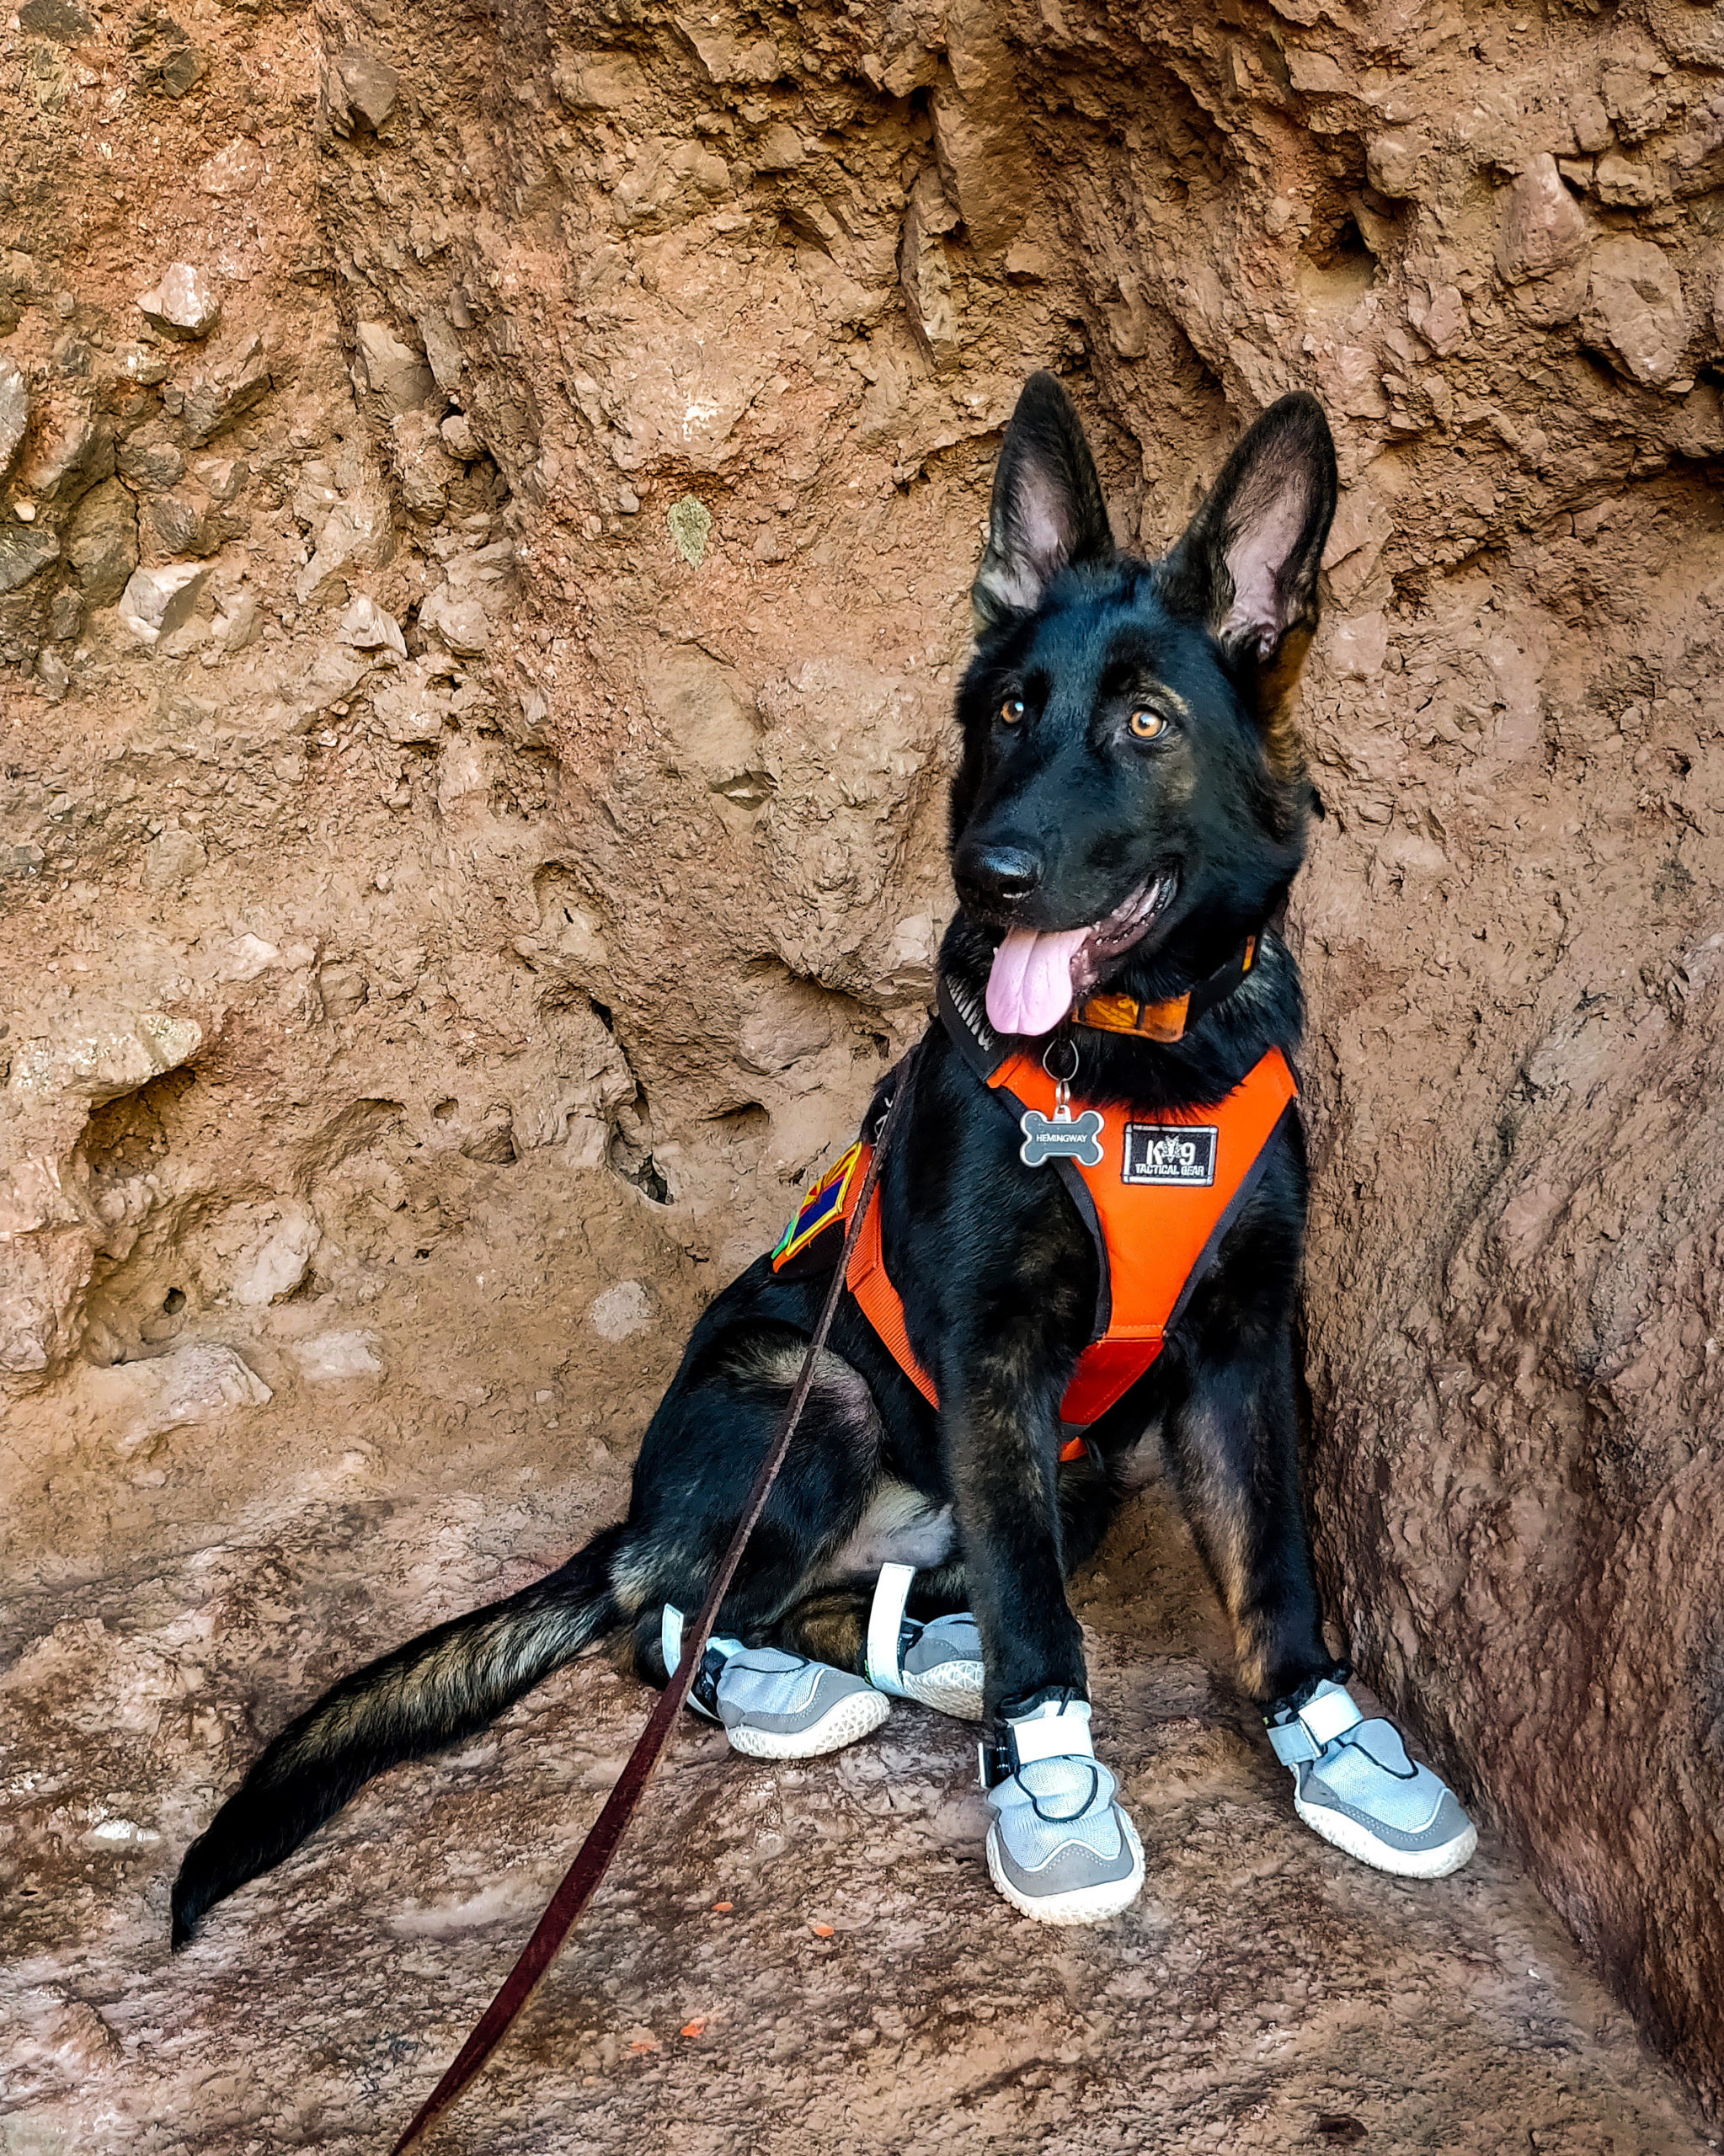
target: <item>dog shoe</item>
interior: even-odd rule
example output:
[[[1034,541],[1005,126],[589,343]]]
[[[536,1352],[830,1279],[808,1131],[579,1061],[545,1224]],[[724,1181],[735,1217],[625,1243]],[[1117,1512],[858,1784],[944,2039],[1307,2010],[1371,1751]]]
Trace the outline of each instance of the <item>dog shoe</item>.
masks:
[[[872,1606],[867,1632],[866,1665],[869,1680],[878,1690],[911,1700],[936,1710],[965,1720],[978,1721],[983,1715],[985,1674],[979,1632],[970,1613],[955,1613],[921,1624],[905,1614],[905,1604],[916,1568],[899,1563],[882,1566]]]
[[[719,1636],[711,1639],[688,1697],[694,1711],[721,1724],[733,1748],[746,1756],[770,1760],[812,1758],[842,1748],[880,1726],[890,1712],[890,1700],[856,1675],[774,1648],[748,1648],[734,1638]],[[675,1669],[681,1657],[681,1614],[666,1604],[661,1640],[667,1671]]]
[[[1094,1923],[1117,1914],[1137,1897],[1145,1878],[1145,1858],[1139,1835],[1116,1798],[1116,1780],[1092,1755],[1089,1703],[1068,1697],[1045,1701],[1027,1715],[1009,1721],[1000,1742],[979,1747],[983,1786],[994,1818],[985,1844],[990,1872],[999,1891],[1021,1913],[1056,1925]]]
[[[1344,1852],[1379,1870],[1416,1879],[1444,1877],[1463,1866],[1476,1849],[1476,1829],[1447,1786],[1428,1768],[1412,1762],[1395,1727],[1385,1719],[1367,1720],[1341,1684],[1325,1678],[1300,1705],[1273,1710],[1266,1719],[1270,1745],[1294,1775],[1294,1811],[1319,1834]]]

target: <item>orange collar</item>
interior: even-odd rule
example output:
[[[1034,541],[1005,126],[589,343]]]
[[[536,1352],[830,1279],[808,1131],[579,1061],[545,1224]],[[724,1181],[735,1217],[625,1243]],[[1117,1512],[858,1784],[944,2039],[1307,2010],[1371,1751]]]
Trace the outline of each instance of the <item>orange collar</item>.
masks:
[[[1248,935],[1240,953],[1214,975],[1182,995],[1159,1002],[1143,1002],[1124,994],[1094,995],[1075,1006],[1071,1022],[1087,1027],[1172,1043],[1182,1038],[1189,1023],[1232,991],[1252,969],[1257,954],[1257,937]]]

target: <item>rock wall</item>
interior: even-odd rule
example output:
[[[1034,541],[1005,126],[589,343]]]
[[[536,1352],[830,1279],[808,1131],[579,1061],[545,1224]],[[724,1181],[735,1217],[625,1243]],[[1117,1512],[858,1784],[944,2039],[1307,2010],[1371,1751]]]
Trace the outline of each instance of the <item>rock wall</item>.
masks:
[[[755,1249],[921,1017],[947,896],[939,847],[947,709],[997,433],[1030,367],[1061,370],[1091,419],[1117,527],[1152,550],[1175,533],[1241,421],[1287,386],[1315,387],[1337,424],[1345,487],[1305,713],[1329,815],[1294,916],[1312,990],[1307,1086],[1317,1177],[1308,1295],[1315,1483],[1324,1561],[1360,1660],[1519,1849],[1586,1948],[1711,2101],[1724,2100],[1724,1645],[1716,1605],[1724,1496],[1715,1428],[1721,956],[1717,646],[1724,627],[1718,279],[1724,219],[1724,14],[1684,1],[1337,10],[1315,0],[1109,9],[1095,0],[680,12],[639,0],[490,9],[25,0],[0,50],[10,171],[0,182],[0,1363],[10,1394],[4,1475],[24,1579],[85,1571],[171,1480],[183,1433],[207,1422],[241,1460],[257,1406],[382,1380],[388,1339],[415,1339],[429,1473],[472,1288],[544,1313],[567,1232],[620,1279],[530,1403],[553,1433],[566,1394],[638,1404],[623,1342],[653,1303],[686,1313]]]

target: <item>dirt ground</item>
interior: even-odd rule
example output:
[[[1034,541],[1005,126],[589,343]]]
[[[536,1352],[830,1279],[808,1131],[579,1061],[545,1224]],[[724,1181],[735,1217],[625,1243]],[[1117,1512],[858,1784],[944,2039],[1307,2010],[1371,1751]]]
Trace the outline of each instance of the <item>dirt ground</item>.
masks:
[[[430,2145],[453,2152],[868,2152],[1368,2150],[1680,2156],[1718,2146],[1577,1958],[1549,1908],[1490,1836],[1466,1872],[1427,1886],[1374,1875],[1316,1840],[1293,1817],[1287,1780],[1231,1689],[1225,1633],[1177,1514],[1156,1484],[1135,1498],[1080,1588],[1102,1744],[1145,1839],[1150,1886],[1130,1913],[1096,1929],[1060,1932],[1016,1918],[987,1881],[970,1731],[904,1703],[878,1736],[830,1760],[781,1769],[743,1760],[691,1717],[598,1903],[506,2047]],[[0,2147],[7,2156],[99,2152],[382,2151],[424,2097],[510,1962],[642,1724],[649,1697],[595,1657],[556,1678],[463,1751],[386,1777],[286,1865],[216,1911],[184,1955],[167,1951],[167,1892],[179,1852],[264,1736],[339,1670],[430,1620],[518,1586],[622,1506],[632,1449],[697,1293],[686,1262],[649,1296],[622,1298],[641,1328],[613,1342],[618,1266],[650,1203],[625,1189],[560,1249],[537,1295],[489,1302],[483,1283],[493,1233],[477,1187],[473,1225],[366,1310],[376,1372],[308,1386],[274,1312],[242,1346],[280,1385],[271,1401],[176,1431],[116,1482],[110,1504],[69,1515],[45,1489],[8,1524],[43,1541],[42,1586],[8,1609],[0,1724],[0,1865],[7,1911]],[[568,1194],[549,1169],[509,1170],[508,1202],[522,1246],[554,1238]]]

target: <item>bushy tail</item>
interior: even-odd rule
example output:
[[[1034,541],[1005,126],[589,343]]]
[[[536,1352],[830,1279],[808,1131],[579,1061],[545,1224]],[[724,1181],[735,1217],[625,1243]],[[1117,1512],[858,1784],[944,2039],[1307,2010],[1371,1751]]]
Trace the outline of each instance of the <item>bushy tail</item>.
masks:
[[[508,1598],[440,1625],[339,1682],[270,1743],[184,1859],[172,1897],[173,1944],[184,1944],[205,1911],[242,1884],[280,1863],[372,1777],[391,1766],[462,1740],[485,1726],[509,1705],[616,1625],[622,1614],[611,1593],[611,1564],[627,1531],[621,1524],[606,1529],[559,1570]]]

